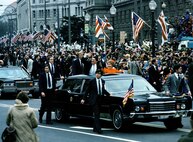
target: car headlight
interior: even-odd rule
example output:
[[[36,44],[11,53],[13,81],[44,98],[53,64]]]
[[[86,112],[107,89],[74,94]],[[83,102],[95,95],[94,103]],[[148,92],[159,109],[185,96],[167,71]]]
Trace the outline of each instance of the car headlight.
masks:
[[[183,109],[183,111],[186,107],[186,105],[185,104],[181,104],[181,109]]]
[[[140,107],[138,106],[136,106],[135,109],[136,112],[139,112],[140,111]]]
[[[14,83],[4,83],[3,86],[5,87],[14,86]]]

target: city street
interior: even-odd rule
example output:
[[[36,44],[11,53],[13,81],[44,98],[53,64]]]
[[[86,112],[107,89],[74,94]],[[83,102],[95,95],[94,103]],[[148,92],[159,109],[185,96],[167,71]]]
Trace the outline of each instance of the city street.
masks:
[[[189,118],[184,118],[183,121],[184,126],[182,129],[178,129],[173,131],[169,131],[164,127],[163,123],[158,122],[150,123],[137,123],[129,127],[129,129],[118,132],[114,130],[112,124],[109,122],[103,121],[102,124],[104,134],[100,135],[96,134],[92,132],[92,120],[84,118],[72,118],[69,122],[63,123],[56,122],[54,119],[54,113],[52,113],[53,121],[53,125],[45,125],[45,121],[43,121],[43,124],[40,124],[36,131],[40,139],[40,142],[55,142],[53,141],[62,142],[98,142],[102,141],[109,142],[156,142],[176,142],[181,135],[187,134],[190,130]],[[14,100],[10,99],[2,100],[1,98],[0,103],[1,118],[0,121],[0,131],[2,132],[5,126],[6,126],[5,121],[6,115],[8,110],[10,106],[14,104]],[[40,104],[40,99],[32,99],[29,101],[29,105],[34,108],[38,118],[38,111]]]

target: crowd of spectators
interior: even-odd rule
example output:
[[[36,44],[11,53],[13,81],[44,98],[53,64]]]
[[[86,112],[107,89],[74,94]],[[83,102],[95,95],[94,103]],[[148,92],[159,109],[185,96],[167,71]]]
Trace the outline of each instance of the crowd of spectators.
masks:
[[[70,75],[81,74],[85,74],[89,75],[89,72],[92,64],[92,60],[96,60],[97,68],[101,69],[106,73],[128,73],[140,75],[147,79],[149,82],[149,69],[152,65],[152,60],[156,60],[157,63],[156,66],[159,72],[159,81],[163,85],[167,77],[172,71],[174,65],[178,63],[182,66],[183,69],[182,72],[187,79],[192,76],[188,72],[189,65],[191,65],[193,57],[193,52],[190,50],[176,51],[168,44],[159,48],[156,53],[156,57],[152,57],[151,51],[144,48],[140,48],[136,47],[130,48],[124,45],[121,45],[114,49],[111,47],[106,47],[106,52],[104,52],[103,47],[97,46],[93,46],[88,49],[74,50],[68,50],[64,47],[61,46],[59,53],[56,48],[52,47],[48,48],[41,46],[30,47],[28,46],[13,47],[8,49],[3,47],[1,50],[1,54],[0,59],[3,60],[5,66],[8,65],[20,66],[22,65],[26,68],[33,78],[38,78],[39,73],[41,72],[45,64],[48,63],[50,58],[54,58],[54,63],[58,71],[57,78],[63,77],[67,77]],[[76,70],[80,71],[76,73],[75,72],[77,65],[74,61],[78,59],[81,63],[81,73],[80,68]]]

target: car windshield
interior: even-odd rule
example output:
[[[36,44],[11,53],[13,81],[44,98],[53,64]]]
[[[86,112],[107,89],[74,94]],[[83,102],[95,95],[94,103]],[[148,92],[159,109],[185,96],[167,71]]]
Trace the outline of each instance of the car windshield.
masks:
[[[110,93],[114,94],[114,93],[118,94],[121,93],[119,94],[125,93],[129,90],[128,89],[130,86],[132,80],[130,79],[117,79],[113,80],[106,80],[105,86],[106,84],[106,88]],[[141,92],[156,92],[156,91],[149,82],[142,78],[135,78],[134,80],[134,84],[133,89],[134,87],[134,92],[138,92],[139,95],[140,93]]]
[[[5,69],[0,69],[0,78],[12,79],[12,80],[24,78],[29,78],[26,72],[19,68],[13,68],[15,69],[9,68]]]

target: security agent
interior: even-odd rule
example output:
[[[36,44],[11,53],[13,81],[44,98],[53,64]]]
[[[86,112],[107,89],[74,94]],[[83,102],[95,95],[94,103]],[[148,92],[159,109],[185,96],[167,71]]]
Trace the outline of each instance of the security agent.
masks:
[[[93,132],[98,132],[96,133],[100,134],[102,133],[101,129],[100,118],[100,113],[101,101],[105,93],[106,96],[110,96],[110,94],[105,88],[105,82],[102,78],[101,80],[102,72],[101,70],[97,70],[95,73],[95,75],[96,77],[90,81],[89,85],[84,96],[83,97],[82,101],[81,99],[81,104],[84,104],[86,99],[88,94],[89,98],[88,103],[89,101],[89,103],[92,107],[94,118],[94,123]]]
[[[44,72],[40,74],[39,83],[39,87],[41,98],[41,106],[39,112],[39,122],[42,123],[42,118],[44,114],[45,111],[47,111],[46,118],[46,124],[52,124],[51,119],[51,101],[53,97],[52,97],[54,93],[56,90],[56,82],[53,76],[50,72],[49,69],[49,65],[45,65],[44,70]]]

